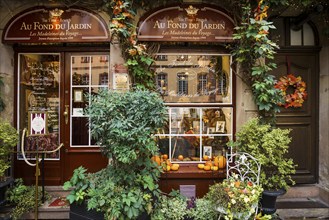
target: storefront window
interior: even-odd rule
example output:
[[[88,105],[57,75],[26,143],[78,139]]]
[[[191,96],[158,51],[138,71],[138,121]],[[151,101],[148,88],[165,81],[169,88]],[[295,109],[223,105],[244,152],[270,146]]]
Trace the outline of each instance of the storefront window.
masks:
[[[71,90],[71,104],[70,102],[71,110],[71,147],[85,147],[96,146],[96,141],[91,138],[88,123],[88,117],[83,114],[84,109],[89,103],[89,99],[87,98],[87,94],[97,94],[100,89],[108,89],[109,81],[109,55],[90,55],[86,56],[71,56],[71,83],[72,81]],[[81,60],[81,62],[73,62],[78,60]]]
[[[188,54],[183,55],[169,54],[161,54],[161,56],[166,56],[167,59],[157,59],[155,65],[157,73],[157,87],[165,102],[168,107],[168,124],[157,132],[157,139],[161,154],[168,154],[171,161],[180,162],[197,162],[204,161],[204,156],[212,157],[221,154],[228,141],[232,139],[233,113],[233,107],[231,98],[232,90],[232,79],[230,66],[231,60],[230,55]],[[165,71],[167,78],[162,78]],[[164,87],[167,95],[164,96]]]
[[[158,80],[161,74],[166,73],[167,86],[165,86],[167,96],[163,99],[170,105],[180,105],[181,103],[200,104],[206,104],[215,106],[219,105],[232,103],[232,81],[230,65],[231,61],[231,57],[228,55],[217,55],[187,54],[183,55],[167,54],[160,54],[156,57],[165,57],[168,59],[156,59],[155,66],[157,74]],[[158,81],[158,92],[163,93],[163,87]]]
[[[18,78],[18,116],[17,118],[19,130],[27,129],[28,135],[24,141],[25,151],[50,151],[56,149],[59,144],[59,122],[60,102],[59,98],[60,92],[59,86],[60,66],[60,58],[59,54],[48,54],[22,53],[18,57],[19,61]],[[59,152],[50,154],[46,154],[46,159],[59,159]],[[27,154],[27,158],[34,158],[35,154]],[[21,155],[18,154],[18,158],[21,159]]]

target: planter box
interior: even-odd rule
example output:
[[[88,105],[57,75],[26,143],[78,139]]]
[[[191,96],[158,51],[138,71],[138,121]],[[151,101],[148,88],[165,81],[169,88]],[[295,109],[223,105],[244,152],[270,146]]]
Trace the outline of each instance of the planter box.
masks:
[[[86,203],[78,204],[74,203],[70,205],[70,220],[92,220],[103,220],[104,218],[104,214],[100,212],[98,212],[94,210],[90,210],[88,211]]]
[[[87,206],[86,203],[78,204],[74,203],[70,205],[70,220],[104,220],[104,213],[95,211],[96,210],[87,210]],[[139,217],[138,216],[137,220],[150,220],[150,216],[148,214],[144,213]]]

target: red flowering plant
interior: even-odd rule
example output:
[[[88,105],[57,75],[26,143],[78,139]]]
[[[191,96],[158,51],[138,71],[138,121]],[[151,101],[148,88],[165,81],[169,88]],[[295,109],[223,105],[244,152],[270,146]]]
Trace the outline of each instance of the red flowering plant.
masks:
[[[284,108],[295,107],[293,108],[301,107],[307,97],[306,87],[306,83],[304,82],[300,76],[297,77],[292,74],[289,74],[286,76],[281,77],[279,81],[276,83],[275,88],[276,88],[282,91],[282,95],[284,96],[284,103],[281,103],[278,105],[286,107]],[[291,93],[289,93],[289,88],[291,88],[295,90]]]

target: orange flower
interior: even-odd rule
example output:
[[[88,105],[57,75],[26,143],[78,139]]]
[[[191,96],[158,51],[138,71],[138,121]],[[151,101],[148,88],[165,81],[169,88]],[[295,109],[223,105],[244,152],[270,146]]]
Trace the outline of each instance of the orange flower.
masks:
[[[261,32],[260,30],[258,34],[265,34],[265,35],[269,34],[269,32],[265,30],[262,30]]]
[[[128,51],[131,56],[133,56],[137,54],[137,50],[135,49],[129,49],[129,51]]]
[[[127,18],[133,18],[132,14],[128,12],[123,12],[122,15]]]
[[[122,9],[120,7],[116,6],[113,8],[113,14],[115,15],[119,15],[117,14],[121,13]]]

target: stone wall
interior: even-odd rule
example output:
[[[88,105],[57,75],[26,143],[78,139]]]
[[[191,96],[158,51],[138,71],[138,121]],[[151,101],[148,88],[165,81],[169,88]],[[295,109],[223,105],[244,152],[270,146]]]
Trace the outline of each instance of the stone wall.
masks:
[[[13,113],[14,109],[14,56],[12,47],[6,45],[0,44],[0,71],[1,75],[3,78],[4,85],[1,89],[1,96],[6,106],[4,111],[0,113],[1,114],[1,118],[4,119],[9,122],[13,123],[14,115]],[[0,34],[2,34],[2,31],[0,31]]]
[[[320,33],[320,44],[322,48],[320,52],[320,66],[319,99],[319,184],[326,189],[329,190],[329,129],[329,38]],[[319,33],[324,28],[319,25]]]

